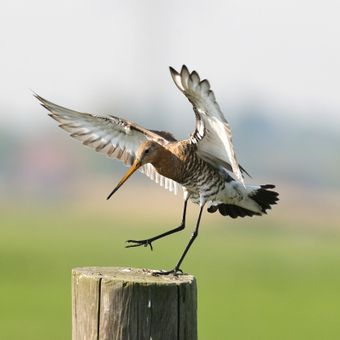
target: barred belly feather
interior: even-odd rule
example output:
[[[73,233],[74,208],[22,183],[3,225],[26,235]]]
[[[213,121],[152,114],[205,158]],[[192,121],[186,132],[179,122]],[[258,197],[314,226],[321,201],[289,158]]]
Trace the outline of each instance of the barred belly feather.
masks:
[[[185,148],[181,145],[181,150],[186,156],[182,173],[182,178],[178,181],[188,193],[192,202],[198,204],[203,205],[207,202],[216,200],[220,192],[224,191],[225,187],[225,177],[209,164],[200,158],[195,151],[195,146],[189,140]]]

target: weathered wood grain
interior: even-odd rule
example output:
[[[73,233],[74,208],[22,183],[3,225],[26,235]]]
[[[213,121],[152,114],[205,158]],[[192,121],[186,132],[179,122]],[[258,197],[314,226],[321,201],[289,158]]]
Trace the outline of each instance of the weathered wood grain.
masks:
[[[197,340],[197,292],[195,279],[192,275],[170,276],[152,276],[152,270],[125,268],[92,267],[94,268],[75,268],[72,272],[72,340],[79,340]]]

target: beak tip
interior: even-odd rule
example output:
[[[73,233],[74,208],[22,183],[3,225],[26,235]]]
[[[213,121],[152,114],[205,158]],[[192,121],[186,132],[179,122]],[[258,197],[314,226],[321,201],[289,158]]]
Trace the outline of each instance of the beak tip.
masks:
[[[106,200],[109,200],[112,196],[114,192],[115,191],[111,192],[107,197]]]
[[[117,185],[114,190],[110,193],[106,199],[109,200],[114,193],[119,189],[132,174],[141,166],[140,163],[136,162],[131,167],[129,170]]]

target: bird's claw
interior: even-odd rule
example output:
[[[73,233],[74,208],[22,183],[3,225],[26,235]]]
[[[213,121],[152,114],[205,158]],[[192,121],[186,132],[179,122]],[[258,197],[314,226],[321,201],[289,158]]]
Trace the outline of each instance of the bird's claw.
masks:
[[[150,246],[151,252],[153,249],[152,242],[149,240],[127,240],[126,242],[132,244],[126,245],[126,248],[136,247],[140,246],[144,246],[145,247]]]
[[[158,271],[151,274],[154,276],[167,275],[171,275],[171,274],[175,276],[183,275],[184,274],[182,270],[179,268],[174,268],[174,269],[167,271]]]

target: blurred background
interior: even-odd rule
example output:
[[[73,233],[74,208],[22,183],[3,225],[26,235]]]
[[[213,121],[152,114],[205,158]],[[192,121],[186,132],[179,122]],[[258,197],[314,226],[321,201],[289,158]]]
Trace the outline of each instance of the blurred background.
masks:
[[[169,193],[141,174],[136,175],[108,202],[105,198],[126,170],[122,165],[97,154],[68,137],[36,102],[31,90],[58,104],[81,111],[125,117],[148,128],[172,131],[177,138],[185,138],[194,128],[194,115],[190,105],[173,84],[168,69],[170,65],[178,69],[184,64],[209,79],[218,101],[233,129],[233,138],[239,161],[253,177],[252,183],[276,183],[281,201],[266,217],[234,220],[205,213],[199,237],[182,268],[197,277],[199,292],[199,339],[340,339],[340,293],[340,178],[339,174],[340,160],[340,42],[339,2],[335,1],[271,1],[267,0],[221,1],[108,1],[72,0],[46,1],[2,0],[0,7],[0,265],[0,339],[69,339],[71,335],[71,268],[79,266],[125,266],[169,269],[175,264],[190,235],[198,210],[191,204],[187,230],[155,243],[153,252],[144,248],[124,249],[124,241],[152,236],[177,225],[181,220],[182,196]]]

